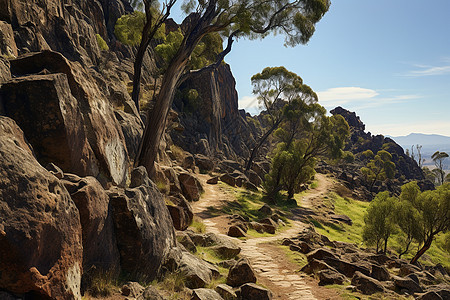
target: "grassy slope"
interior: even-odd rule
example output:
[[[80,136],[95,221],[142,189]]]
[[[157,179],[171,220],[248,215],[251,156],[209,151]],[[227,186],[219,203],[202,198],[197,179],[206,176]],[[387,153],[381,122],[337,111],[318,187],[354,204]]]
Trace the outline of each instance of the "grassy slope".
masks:
[[[335,213],[348,215],[353,220],[353,225],[316,224],[316,230],[321,234],[325,235],[332,240],[354,243],[360,246],[365,246],[362,241],[362,229],[364,225],[364,214],[370,203],[341,197],[333,193],[330,193],[330,200],[335,204]],[[441,263],[448,269],[450,269],[450,256],[443,248],[444,239],[443,235],[439,235],[433,243],[431,247],[422,257],[419,261],[425,264],[434,264]],[[399,243],[397,240],[398,235],[394,235],[388,242],[388,248],[396,254],[396,250],[399,249]],[[415,253],[418,245],[413,245],[408,254],[403,256],[402,258],[411,259]]]

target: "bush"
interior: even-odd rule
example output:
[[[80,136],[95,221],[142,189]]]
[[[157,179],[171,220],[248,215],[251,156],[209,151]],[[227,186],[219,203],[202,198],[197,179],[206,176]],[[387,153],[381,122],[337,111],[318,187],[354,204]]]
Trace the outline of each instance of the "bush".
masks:
[[[97,43],[99,47],[102,51],[108,51],[109,49],[109,47],[104,39],[98,34],[96,34]]]

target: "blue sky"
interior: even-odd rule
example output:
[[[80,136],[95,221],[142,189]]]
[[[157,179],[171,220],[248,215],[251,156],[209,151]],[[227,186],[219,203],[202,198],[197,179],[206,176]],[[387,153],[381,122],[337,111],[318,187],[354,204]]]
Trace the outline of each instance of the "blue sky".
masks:
[[[250,77],[268,66],[283,66],[301,76],[306,84],[310,85],[319,95],[319,102],[329,110],[339,105],[357,113],[366,125],[366,129],[374,134],[380,134],[398,136],[415,132],[420,133],[450,135],[450,0],[383,0],[373,1],[351,0],[334,0],[329,11],[317,26],[315,34],[307,45],[300,45],[294,48],[284,48],[282,36],[269,37],[262,41],[256,40],[251,41],[242,39],[233,44],[233,50],[225,59],[230,65],[237,82],[237,88],[239,96],[239,106],[251,112],[256,112],[257,104],[252,93]]]

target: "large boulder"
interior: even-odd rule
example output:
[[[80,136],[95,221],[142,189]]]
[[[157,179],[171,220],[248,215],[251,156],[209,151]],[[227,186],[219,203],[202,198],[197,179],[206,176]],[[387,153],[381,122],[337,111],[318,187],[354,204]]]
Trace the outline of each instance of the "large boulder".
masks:
[[[77,62],[70,62],[59,53],[48,51],[42,51],[42,52],[23,55],[16,59],[10,61],[11,65],[11,73],[16,77],[43,72],[46,73],[62,73],[66,76],[68,85],[63,88],[76,99],[83,118],[82,128],[85,128],[85,134],[98,162],[99,173],[98,177],[100,182],[109,181],[116,185],[125,185],[129,163],[125,140],[121,127],[115,116],[111,105],[105,95],[100,89],[94,77],[90,71]],[[47,91],[38,88],[35,90],[29,89],[34,95],[28,97],[34,97],[38,102],[40,98],[47,99]],[[53,105],[59,105],[64,109],[63,103],[68,102],[67,106],[76,104],[67,99],[61,103]],[[10,92],[14,95],[13,91]]]
[[[120,269],[120,259],[115,236],[109,196],[95,177],[87,177],[80,180],[74,176],[66,176],[63,182],[68,190],[79,211],[82,229],[83,247],[83,270],[88,271],[94,267],[98,271],[104,271],[112,274],[117,273]]]
[[[410,293],[419,293],[423,292],[423,290],[419,283],[412,279],[413,278],[407,278],[409,277],[404,278],[397,276],[393,276],[393,279],[395,286],[401,290],[404,289],[408,291]]]
[[[82,176],[92,175],[97,176],[99,172],[98,163],[91,148],[84,130],[83,119],[77,100],[71,95],[66,74],[59,73],[46,75],[32,75],[13,79],[3,84],[0,90],[3,100],[3,105],[6,115],[14,119],[20,126],[28,140],[33,146],[38,161],[44,166],[50,163],[54,163],[64,171]]]
[[[331,269],[325,269],[318,272],[319,281],[319,285],[343,284],[345,280],[345,276],[338,272]]]
[[[211,279],[218,277],[220,274],[217,268],[211,264],[187,252],[183,252],[179,264],[179,271],[184,275],[185,279],[185,283],[187,287],[192,289],[199,288],[203,288],[213,280]]]
[[[219,293],[214,290],[210,289],[202,288],[198,288],[200,289],[194,289],[193,292],[191,300],[223,300],[223,299]]]
[[[357,271],[352,278],[351,283],[353,285],[360,291],[364,294],[369,295],[379,292],[384,292],[385,290],[382,284],[377,280],[371,277],[365,275],[360,272]]]
[[[18,294],[31,293],[32,297],[43,297],[63,299],[81,299],[80,290],[82,267],[82,241],[81,226],[78,211],[64,185],[54,176],[40,165],[32,155],[31,150],[25,142],[20,130],[12,120],[4,117],[0,117],[0,252],[0,289]]]
[[[132,175],[132,182],[142,182],[143,184],[137,187],[125,189],[114,188],[109,191],[113,213],[114,226],[121,260],[121,266],[124,271],[128,273],[134,278],[153,280],[158,274],[162,264],[169,253],[170,248],[175,247],[176,241],[173,225],[162,195],[153,182],[149,180],[144,168],[140,167],[140,172],[134,171]],[[141,173],[145,175],[140,180],[133,178],[133,176],[140,176]]]
[[[118,110],[114,111],[116,117],[120,124],[124,138],[125,138],[125,142],[130,160],[134,161],[138,153],[140,143],[144,129],[144,125],[141,119],[137,116],[131,113],[128,113],[124,111]]]
[[[168,199],[171,202],[167,206],[174,225],[175,229],[180,230],[186,230],[193,221],[193,211],[191,205],[187,201],[181,194],[177,196],[169,196]]]
[[[179,181],[181,185],[181,187],[183,194],[189,202],[190,201],[198,201],[200,198],[201,193],[203,192],[203,188],[198,180],[195,176],[191,174],[186,172],[181,172],[178,176]]]
[[[240,293],[241,299],[252,300],[268,300],[272,299],[272,292],[269,290],[253,283],[246,283],[240,287]]]
[[[246,283],[256,283],[256,278],[255,273],[249,262],[247,258],[243,258],[236,262],[236,264],[230,268],[226,283],[231,286],[236,287],[240,286]]]

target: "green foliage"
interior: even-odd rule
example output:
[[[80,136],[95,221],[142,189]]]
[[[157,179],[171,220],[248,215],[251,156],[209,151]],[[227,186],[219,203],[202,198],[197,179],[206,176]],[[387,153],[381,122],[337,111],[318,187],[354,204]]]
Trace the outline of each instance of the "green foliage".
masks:
[[[265,193],[270,197],[274,197],[281,190],[287,190],[289,199],[297,192],[301,184],[306,182],[311,179],[314,174],[314,170],[315,160],[320,157],[336,158],[341,156],[345,140],[349,133],[349,128],[347,122],[339,115],[329,117],[325,115],[325,111],[319,104],[311,104],[314,114],[307,117],[308,123],[295,129],[297,130],[290,133],[282,127],[276,135],[283,141],[277,145],[273,155],[271,169],[264,182]],[[285,121],[289,124],[291,122],[289,118]],[[286,126],[290,128],[296,127],[291,125]]]
[[[102,51],[108,51],[109,49],[109,47],[104,39],[98,34],[96,34],[96,37],[97,43],[99,47]]]
[[[115,34],[118,40],[124,44],[130,45],[134,46],[139,44],[142,38],[142,32],[146,20],[145,13],[138,11],[136,11],[131,14],[124,15],[119,18],[116,23],[115,28]]]
[[[383,252],[386,253],[388,238],[394,233],[396,229],[394,221],[394,211],[396,199],[392,197],[389,197],[389,192],[385,191],[378,194],[370,204],[364,217],[365,225],[363,229],[363,240],[369,245],[376,245],[376,249],[377,253],[384,242],[384,247]]]
[[[374,155],[373,151],[369,149],[370,150],[367,150],[363,152],[362,151],[362,156],[366,159],[371,159],[375,156]]]
[[[395,174],[396,170],[395,163],[391,162],[392,156],[389,152],[383,150],[377,151],[377,155],[367,163],[366,167],[361,168],[361,172],[365,178],[365,179],[370,185],[369,191],[372,191],[373,187],[377,181],[382,181],[393,178]]]
[[[432,171],[436,174],[437,183],[440,185],[444,183],[445,182],[445,178],[444,163],[445,159],[449,157],[449,155],[445,152],[436,151],[431,157],[434,162],[436,167],[437,168]]]
[[[348,151],[344,151],[342,156],[342,160],[346,163],[353,163],[355,161],[355,157],[352,152]]]

